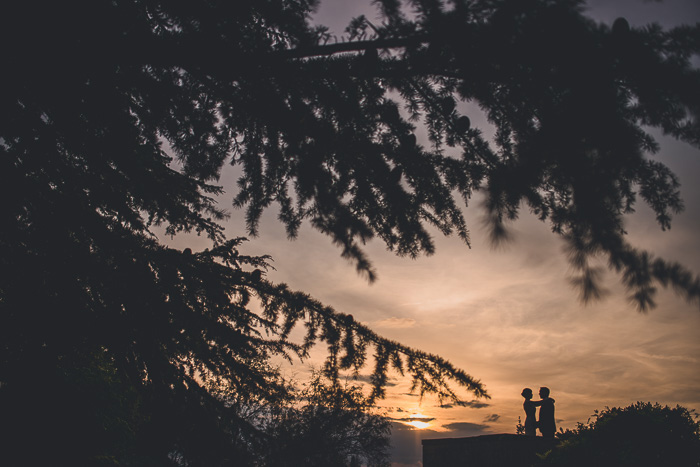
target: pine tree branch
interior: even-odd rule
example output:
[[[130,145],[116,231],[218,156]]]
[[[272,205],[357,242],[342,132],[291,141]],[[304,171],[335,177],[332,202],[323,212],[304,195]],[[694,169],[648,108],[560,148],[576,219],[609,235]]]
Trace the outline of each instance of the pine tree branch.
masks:
[[[382,39],[358,41],[295,48],[272,54],[271,56],[287,58],[307,58],[321,56],[327,56],[339,53],[360,51],[371,49],[387,49],[400,48],[429,42],[427,33],[410,37]]]

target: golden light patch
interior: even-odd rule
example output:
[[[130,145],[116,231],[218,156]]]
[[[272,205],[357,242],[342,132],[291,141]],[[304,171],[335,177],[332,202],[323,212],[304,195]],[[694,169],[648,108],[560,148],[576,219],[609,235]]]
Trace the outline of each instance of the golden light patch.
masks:
[[[415,428],[420,429],[424,429],[429,427],[430,425],[429,423],[416,420],[409,422],[407,422],[407,424],[412,426]]]
[[[417,429],[424,429],[429,427],[431,425],[428,422],[434,419],[420,413],[410,415],[409,421],[405,422],[408,425],[412,426]]]

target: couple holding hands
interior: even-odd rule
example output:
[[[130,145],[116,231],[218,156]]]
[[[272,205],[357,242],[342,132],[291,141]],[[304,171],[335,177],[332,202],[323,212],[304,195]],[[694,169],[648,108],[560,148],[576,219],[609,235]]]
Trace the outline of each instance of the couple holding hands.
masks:
[[[537,401],[532,401],[533,393],[530,388],[524,388],[521,394],[525,399],[523,406],[526,413],[526,417],[524,425],[526,435],[531,436],[536,436],[536,430],[538,427],[544,438],[553,438],[556,430],[554,412],[554,399],[549,397],[550,391],[548,387],[540,387],[539,394],[541,400]],[[539,416],[539,420],[536,416],[536,407],[540,407]]]

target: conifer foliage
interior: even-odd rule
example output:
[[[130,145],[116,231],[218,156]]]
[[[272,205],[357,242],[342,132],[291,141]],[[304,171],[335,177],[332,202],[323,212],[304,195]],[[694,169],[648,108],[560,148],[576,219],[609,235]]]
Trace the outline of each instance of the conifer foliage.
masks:
[[[41,455],[74,463],[95,462],[222,464],[249,454],[257,431],[217,393],[253,394],[271,402],[283,400],[287,390],[269,361],[273,355],[300,357],[317,341],[329,346],[325,374],[336,380],[341,370],[356,371],[374,356],[373,398],[382,397],[390,366],[411,376],[416,390],[456,399],[450,380],[479,396],[487,395],[479,382],[444,360],[381,338],[368,328],[298,292],[265,279],[268,258],[242,255],[240,239],[225,239],[221,225],[226,215],[216,204],[222,167],[231,163],[242,170],[234,203],[246,210],[248,231],[255,235],[262,211],[276,202],[290,238],[304,221],[328,236],[370,281],[375,273],[360,245],[376,236],[399,255],[415,256],[435,250],[427,226],[470,240],[459,202],[482,190],[495,239],[504,237],[506,223],[526,207],[569,241],[585,299],[600,293],[588,258],[603,253],[643,310],[653,305],[654,284],[671,285],[692,301],[700,296],[699,280],[686,270],[637,250],[625,242],[622,218],[640,197],[653,209],[662,228],[669,228],[671,214],[682,209],[676,176],[649,156],[658,146],[642,127],[652,126],[696,146],[700,145],[698,71],[690,66],[690,55],[700,52],[699,27],[632,29],[624,22],[600,26],[581,14],[581,1],[516,0],[378,0],[381,24],[355,17],[343,42],[334,41],[324,28],[309,25],[315,0],[135,0],[48,2],[26,0],[2,6],[0,38],[5,46],[0,97],[0,339],[0,394],[2,435],[10,447],[8,463],[42,463]],[[198,252],[172,250],[151,235],[153,226],[163,226],[168,234],[193,231],[211,238],[211,248]],[[497,130],[494,145],[458,109],[457,100],[478,103]],[[419,146],[413,131],[418,123],[426,126],[432,146]],[[294,325],[306,327],[302,343],[287,339]],[[42,452],[24,449],[40,438],[47,444]],[[86,397],[96,387],[102,396]]]

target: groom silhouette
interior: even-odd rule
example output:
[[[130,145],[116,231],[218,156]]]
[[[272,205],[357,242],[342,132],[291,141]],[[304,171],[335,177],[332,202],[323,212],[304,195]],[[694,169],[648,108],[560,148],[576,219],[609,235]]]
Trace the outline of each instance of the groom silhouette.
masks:
[[[544,438],[553,438],[556,431],[554,411],[554,399],[549,397],[550,391],[548,387],[541,387],[539,391],[539,395],[541,399],[539,402],[540,408],[539,414],[538,427]]]

